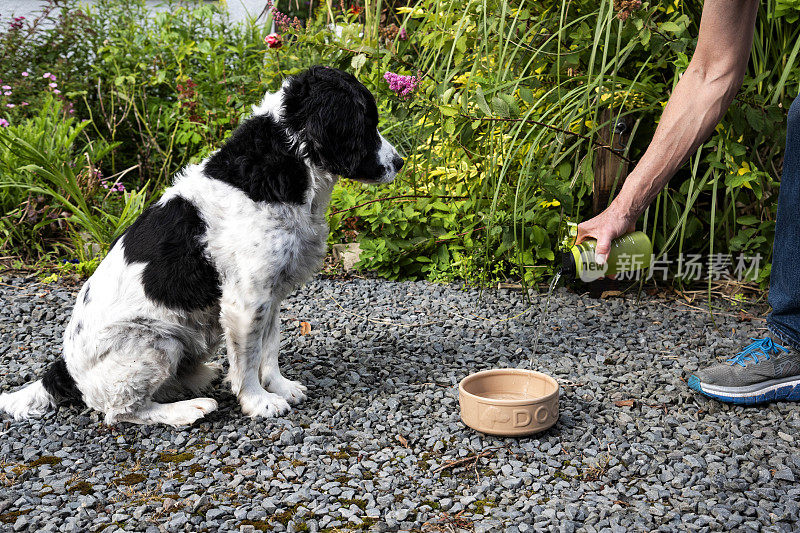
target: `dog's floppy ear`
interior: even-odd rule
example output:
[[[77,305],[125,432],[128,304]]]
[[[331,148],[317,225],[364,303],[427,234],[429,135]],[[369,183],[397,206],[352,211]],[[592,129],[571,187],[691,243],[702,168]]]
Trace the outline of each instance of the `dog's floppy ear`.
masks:
[[[305,145],[306,153],[313,163],[341,175],[348,175],[356,169],[367,154],[377,149],[377,109],[372,95],[351,75],[333,68],[313,67],[289,81],[284,98],[284,121],[292,131],[297,133]]]
[[[210,158],[205,167],[205,171],[208,176],[228,183],[242,190],[254,201],[276,202],[302,204],[305,200],[305,193],[309,185],[306,167],[291,151],[289,141],[285,133],[270,115],[257,115],[245,121],[234,133],[221,149]]]

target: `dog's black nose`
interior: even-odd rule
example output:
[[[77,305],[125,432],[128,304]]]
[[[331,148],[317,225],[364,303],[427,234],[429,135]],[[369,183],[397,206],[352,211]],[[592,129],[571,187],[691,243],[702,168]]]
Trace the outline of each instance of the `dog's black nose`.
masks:
[[[404,161],[401,157],[397,156],[395,156],[392,162],[396,172],[398,172],[402,169],[404,165]]]

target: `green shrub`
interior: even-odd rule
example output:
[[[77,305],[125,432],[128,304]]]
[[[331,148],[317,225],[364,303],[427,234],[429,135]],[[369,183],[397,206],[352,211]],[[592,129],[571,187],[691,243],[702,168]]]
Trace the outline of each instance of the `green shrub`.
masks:
[[[40,240],[47,235],[42,229],[46,227],[53,230],[57,244],[66,245],[66,238],[72,241],[68,247],[80,260],[91,259],[94,255],[107,251],[109,245],[143,210],[145,203],[145,191],[127,192],[117,182],[109,183],[96,168],[94,162],[102,160],[112,148],[101,141],[80,142],[80,137],[89,123],[85,122],[78,123],[74,117],[67,117],[59,100],[51,97],[43,102],[38,115],[19,124],[0,129],[0,201],[6,214],[0,227],[6,241],[3,245],[25,252],[29,255],[46,252],[46,243]],[[89,242],[100,246],[94,249]]]

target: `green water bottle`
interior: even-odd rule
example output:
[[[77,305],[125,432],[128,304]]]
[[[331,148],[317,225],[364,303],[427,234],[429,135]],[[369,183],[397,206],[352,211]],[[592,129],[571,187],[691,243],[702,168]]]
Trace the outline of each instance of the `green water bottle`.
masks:
[[[562,257],[562,264],[561,275],[569,280],[578,278],[585,282],[593,281],[602,277],[616,275],[650,267],[652,256],[652,245],[645,232],[637,231],[620,237],[611,242],[611,248],[605,264],[599,266],[595,261],[595,253],[596,239],[590,239],[571,247]]]

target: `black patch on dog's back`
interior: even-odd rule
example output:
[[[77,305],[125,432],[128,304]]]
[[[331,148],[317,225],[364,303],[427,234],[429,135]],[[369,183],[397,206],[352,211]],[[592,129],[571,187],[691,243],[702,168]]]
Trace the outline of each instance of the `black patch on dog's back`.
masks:
[[[59,359],[49,366],[42,378],[42,384],[44,388],[53,398],[56,404],[73,405],[85,405],[82,398],[82,394],[76,385],[75,381],[68,371],[64,359]]]
[[[206,231],[206,226],[194,205],[184,198],[174,197],[164,204],[149,207],[128,229],[123,240],[124,256],[127,263],[147,263],[141,276],[145,294],[153,300],[169,308],[188,310],[201,309],[217,303],[221,295],[220,282],[217,271],[205,255],[200,241]]]
[[[310,183],[304,163],[291,153],[289,140],[282,128],[278,126],[273,118],[267,115],[258,115],[247,120],[238,127],[222,148],[209,159],[205,167],[205,173],[210,177],[227,183],[245,192],[251,200],[275,203],[303,204],[305,198],[305,193]]]

